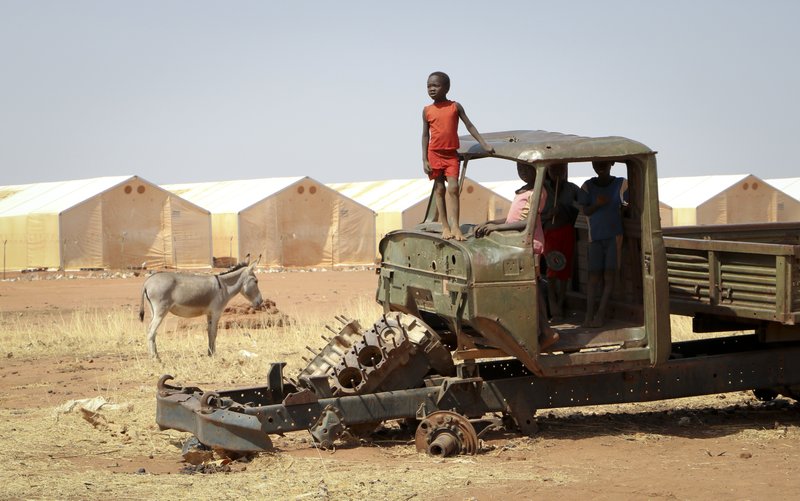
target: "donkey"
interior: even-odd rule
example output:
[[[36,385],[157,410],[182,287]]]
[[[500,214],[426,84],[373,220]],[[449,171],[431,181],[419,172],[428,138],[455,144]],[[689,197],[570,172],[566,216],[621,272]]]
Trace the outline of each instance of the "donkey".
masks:
[[[139,315],[140,321],[144,322],[144,302],[146,298],[151,310],[152,318],[147,331],[148,348],[151,358],[159,359],[156,346],[156,332],[166,315],[171,313],[184,318],[195,317],[205,314],[207,319],[208,339],[208,355],[212,356],[215,351],[215,343],[219,319],[226,305],[239,292],[249,300],[254,307],[261,306],[262,300],[254,270],[261,257],[250,265],[248,255],[245,262],[236,265],[226,272],[210,276],[196,275],[168,272],[162,272],[151,275],[144,283],[141,298]]]

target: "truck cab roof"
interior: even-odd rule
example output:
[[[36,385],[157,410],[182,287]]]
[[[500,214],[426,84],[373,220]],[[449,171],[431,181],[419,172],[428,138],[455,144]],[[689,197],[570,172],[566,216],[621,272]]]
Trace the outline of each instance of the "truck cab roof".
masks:
[[[495,153],[491,155],[484,151],[471,135],[460,136],[461,146],[457,152],[464,159],[482,158],[490,156],[529,163],[541,161],[587,161],[607,158],[612,159],[647,154],[654,154],[655,152],[642,143],[619,136],[589,137],[537,130],[516,130],[485,133],[482,137],[495,148]]]

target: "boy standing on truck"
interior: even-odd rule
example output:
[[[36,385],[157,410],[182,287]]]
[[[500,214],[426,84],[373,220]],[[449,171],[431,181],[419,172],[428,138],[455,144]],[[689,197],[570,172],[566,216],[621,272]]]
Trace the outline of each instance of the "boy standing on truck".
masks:
[[[478,141],[482,148],[490,153],[494,153],[494,149],[488,145],[468,118],[461,104],[447,99],[447,94],[450,88],[450,78],[446,73],[436,71],[432,73],[427,80],[428,95],[433,99],[433,104],[426,106],[423,110],[422,154],[424,171],[434,183],[435,200],[440,222],[442,226],[442,238],[447,239],[466,240],[459,226],[459,190],[458,181],[460,165],[457,152],[460,144],[458,136],[458,120],[462,121],[472,136]],[[445,189],[445,178],[447,182]]]
[[[597,175],[584,183],[579,193],[579,201],[588,222],[589,243],[587,252],[589,277],[587,288],[587,301],[586,314],[583,327],[601,327],[605,320],[606,310],[619,264],[619,255],[623,232],[622,208],[627,205],[627,180],[609,175],[614,161],[595,161],[592,166]],[[602,288],[601,300],[595,313],[594,309],[596,292]]]

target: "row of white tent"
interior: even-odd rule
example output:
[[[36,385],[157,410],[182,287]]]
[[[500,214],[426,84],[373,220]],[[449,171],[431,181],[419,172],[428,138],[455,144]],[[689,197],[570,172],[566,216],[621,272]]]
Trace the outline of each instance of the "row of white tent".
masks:
[[[780,178],[763,180],[754,175],[740,174],[658,178],[658,183],[661,221],[662,227],[770,222],[800,221],[800,178]],[[514,190],[519,187],[519,181],[504,181],[500,182],[483,182],[485,186],[506,198],[513,197]],[[573,177],[569,180],[579,186],[590,178],[586,177]]]
[[[294,177],[168,185],[158,186],[134,175],[23,185],[0,186],[0,238],[4,270],[49,269],[204,268],[236,262],[248,254],[261,257],[263,267],[328,267],[373,264],[379,239],[391,230],[412,227],[423,219],[432,183],[424,179],[324,184],[308,177]],[[662,226],[789,221],[800,221],[800,178],[763,180],[753,175],[664,178],[659,181]],[[504,216],[521,181],[479,183],[467,178],[461,194],[461,222],[476,223]],[[578,186],[587,178],[573,178]]]

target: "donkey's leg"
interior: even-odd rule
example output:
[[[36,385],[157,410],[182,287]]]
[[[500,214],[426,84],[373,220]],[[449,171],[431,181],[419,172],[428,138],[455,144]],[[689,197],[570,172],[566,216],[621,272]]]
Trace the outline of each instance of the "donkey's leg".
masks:
[[[161,360],[157,352],[156,343],[156,338],[157,330],[167,314],[167,310],[161,310],[151,305],[152,313],[152,318],[148,328],[148,333],[147,337],[148,345],[148,349],[151,357],[157,360]]]
[[[215,352],[215,345],[220,314],[215,314],[212,312],[207,313],[208,331],[208,356],[213,356]]]

